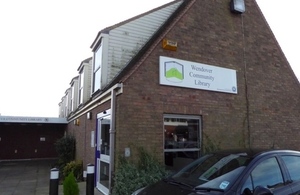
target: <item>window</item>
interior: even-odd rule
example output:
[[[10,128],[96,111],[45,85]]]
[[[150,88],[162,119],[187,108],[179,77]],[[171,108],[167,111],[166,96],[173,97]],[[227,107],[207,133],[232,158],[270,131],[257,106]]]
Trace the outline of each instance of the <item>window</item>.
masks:
[[[70,110],[69,105],[69,94],[66,94],[65,101],[65,117],[67,117],[69,113],[69,108]]]
[[[73,84],[71,88],[71,93],[72,93],[70,102],[71,106],[71,110],[73,113],[74,109],[74,98],[75,94],[74,96],[75,92],[75,89]]]
[[[282,159],[283,159],[285,163],[291,178],[294,181],[299,181],[300,179],[300,157],[296,156],[283,156]]]
[[[221,191],[230,188],[229,186],[233,185],[237,179],[251,160],[249,157],[241,153],[221,153],[217,154],[208,154],[196,160],[171,177],[175,180],[194,187],[205,189],[216,189],[216,191]]]
[[[242,189],[243,194],[249,194],[244,192],[246,192],[250,190],[253,194],[253,190],[258,186],[262,186],[271,189],[271,190],[283,185],[283,180],[282,173],[276,158],[274,157],[265,160],[256,166],[249,176]]]
[[[170,169],[177,170],[187,164],[191,162],[199,157],[200,149],[200,116],[172,115],[164,115],[164,143],[165,161],[165,165]]]
[[[93,83],[94,89],[93,87],[93,92],[97,91],[101,86],[100,87],[101,81],[101,74],[102,58],[102,43],[95,52],[94,54],[94,58],[93,75]]]
[[[79,88],[79,105],[83,103],[83,91],[84,81],[84,77],[83,70],[80,74],[80,78],[78,79],[80,79]]]

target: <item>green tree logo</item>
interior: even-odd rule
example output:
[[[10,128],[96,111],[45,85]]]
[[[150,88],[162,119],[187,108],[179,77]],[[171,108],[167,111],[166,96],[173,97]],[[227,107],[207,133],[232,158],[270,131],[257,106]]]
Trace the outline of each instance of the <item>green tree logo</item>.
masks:
[[[164,63],[165,73],[165,77],[168,81],[173,82],[177,82],[175,83],[182,82],[184,79],[184,70],[183,65],[177,62],[173,61],[169,61]]]

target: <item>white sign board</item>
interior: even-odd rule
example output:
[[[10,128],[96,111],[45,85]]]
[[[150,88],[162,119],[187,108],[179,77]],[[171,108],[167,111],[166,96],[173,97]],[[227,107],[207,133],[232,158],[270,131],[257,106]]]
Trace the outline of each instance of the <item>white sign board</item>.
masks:
[[[237,94],[237,87],[236,70],[218,67],[205,64],[187,61],[168,57],[160,56],[159,64],[160,68],[160,84],[163,85],[176,86],[181,87],[198,89],[214,91]]]
[[[0,116],[0,123],[34,123],[44,123],[61,124],[68,124],[66,118],[54,118],[36,117],[31,117],[13,116]]]

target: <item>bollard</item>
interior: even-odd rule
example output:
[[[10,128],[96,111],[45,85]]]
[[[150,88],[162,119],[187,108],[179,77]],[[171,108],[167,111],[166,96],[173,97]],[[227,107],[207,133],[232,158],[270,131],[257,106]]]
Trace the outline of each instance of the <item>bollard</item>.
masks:
[[[51,168],[50,179],[50,184],[49,191],[49,195],[58,195],[58,191],[59,179],[59,169],[55,168],[53,168],[52,170]]]
[[[94,165],[92,164],[88,164],[87,166],[87,170],[86,185],[86,195],[94,195]]]

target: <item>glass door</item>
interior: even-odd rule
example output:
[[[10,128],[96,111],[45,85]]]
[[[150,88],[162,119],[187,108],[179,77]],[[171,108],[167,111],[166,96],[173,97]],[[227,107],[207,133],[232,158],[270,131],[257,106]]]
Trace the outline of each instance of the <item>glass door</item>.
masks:
[[[98,118],[98,122],[97,143],[97,151],[98,155],[95,157],[97,157],[96,180],[97,188],[102,192],[105,194],[109,194],[109,184],[110,180],[109,176],[110,168],[109,170],[110,164],[110,132],[109,134],[110,128],[110,115],[104,117]]]

